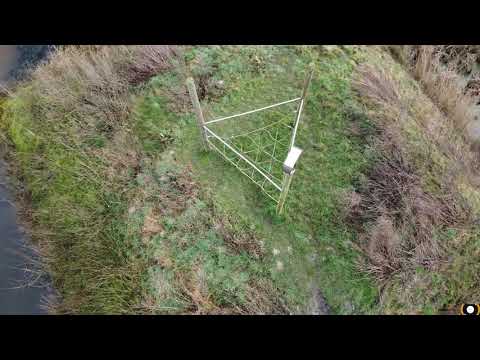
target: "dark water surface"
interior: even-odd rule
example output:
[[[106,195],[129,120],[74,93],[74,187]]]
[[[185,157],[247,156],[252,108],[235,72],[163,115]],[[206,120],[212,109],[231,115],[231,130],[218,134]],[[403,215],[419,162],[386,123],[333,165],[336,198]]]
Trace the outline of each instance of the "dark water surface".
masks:
[[[10,72],[15,66],[18,58],[18,54],[17,47],[13,45],[0,45],[0,84],[6,82],[10,76]]]
[[[33,252],[29,247],[24,235],[17,223],[16,211],[6,187],[5,164],[0,161],[0,314],[40,314],[44,313],[40,306],[42,296],[47,295],[47,289],[44,287],[40,287],[41,281],[37,277],[32,265]]]
[[[35,281],[36,275],[32,269],[31,260],[33,253],[25,239],[24,235],[18,225],[15,207],[12,202],[12,197],[7,188],[6,165],[0,160],[0,314],[40,314],[44,313],[40,306],[42,297],[47,295],[47,288],[39,286],[41,282]],[[17,46],[0,45],[0,85],[5,84],[17,66],[19,57]]]

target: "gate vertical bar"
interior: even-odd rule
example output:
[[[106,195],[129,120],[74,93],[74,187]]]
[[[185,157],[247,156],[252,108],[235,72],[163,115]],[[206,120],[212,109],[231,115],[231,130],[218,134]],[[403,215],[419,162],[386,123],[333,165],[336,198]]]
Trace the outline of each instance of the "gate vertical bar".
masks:
[[[207,136],[205,128],[205,122],[203,114],[200,103],[198,97],[194,81],[192,77],[189,77],[186,82],[189,94],[196,114],[197,122],[199,129],[201,133],[204,150],[208,150],[208,145]]]
[[[289,149],[291,149],[294,145],[297,131],[300,120],[304,105],[308,90],[313,74],[313,64],[310,64],[309,69],[309,71],[306,76],[304,82],[302,94],[299,105],[297,111],[294,128],[293,131],[290,143]]]
[[[291,151],[293,146],[294,146],[297,132],[304,105],[313,74],[313,64],[309,64],[309,70],[305,78],[302,93],[296,115],[295,123],[289,147],[289,151]],[[279,215],[283,214],[285,202],[289,191],[293,175],[295,171],[287,172],[284,170],[282,188],[278,204],[277,205],[277,212]]]
[[[283,178],[282,189],[277,206],[277,212],[279,215],[283,214],[284,210],[284,206],[288,193],[292,179],[292,178],[294,171],[290,173],[284,172]]]

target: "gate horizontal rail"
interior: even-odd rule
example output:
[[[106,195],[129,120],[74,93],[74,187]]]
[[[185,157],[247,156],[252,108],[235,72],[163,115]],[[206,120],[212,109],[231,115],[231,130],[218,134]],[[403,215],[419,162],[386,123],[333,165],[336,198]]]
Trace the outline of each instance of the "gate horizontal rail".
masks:
[[[251,161],[232,146],[226,142],[220,137],[212,131],[206,126],[204,126],[204,128],[208,133],[219,141],[232,151],[239,157],[252,167],[254,169],[268,181],[276,188],[280,191],[282,190],[281,186],[278,185],[268,176]],[[207,142],[208,140],[211,146],[212,144],[207,137]]]
[[[249,111],[242,113],[224,117],[217,119],[211,120],[204,123],[204,125],[206,125],[218,122],[229,119],[251,114],[257,112],[269,109],[275,107],[290,103],[301,100],[303,98],[299,97],[294,99],[293,99],[271,105],[261,108]]]

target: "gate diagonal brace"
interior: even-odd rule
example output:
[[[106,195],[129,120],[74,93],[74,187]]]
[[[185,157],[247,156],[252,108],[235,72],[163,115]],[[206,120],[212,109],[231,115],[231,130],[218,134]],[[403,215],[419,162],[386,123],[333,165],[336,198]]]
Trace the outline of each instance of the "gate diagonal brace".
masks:
[[[277,213],[282,214],[296,166],[303,150],[295,146],[296,137],[310,83],[313,75],[312,63],[304,81],[301,96],[296,98],[237,114],[223,117],[208,121],[205,121],[194,83],[193,78],[187,78],[187,86],[196,115],[197,123],[205,150],[213,150],[219,152],[221,156],[234,165],[237,169],[251,180],[269,197],[277,203]],[[296,102],[299,102],[292,122],[293,126],[287,125],[281,120],[245,133],[233,135],[224,139],[212,130],[209,125],[233,119]],[[275,125],[288,127],[291,132],[289,145],[284,144],[280,141],[284,135],[279,138],[279,128],[273,134],[273,129]],[[261,137],[258,143],[251,137],[256,134],[266,133],[267,142],[274,141],[263,145]],[[251,148],[241,143],[234,145],[233,140],[243,138],[251,140]],[[282,152],[288,149],[288,153],[282,164],[278,157],[279,151]],[[273,193],[268,192],[265,187],[266,183],[271,184],[273,192],[279,191],[278,199]],[[278,184],[280,180],[280,173],[283,173],[282,185]],[[249,158],[247,154],[255,154],[255,159]],[[218,141],[223,151],[213,143]],[[226,153],[227,148],[232,153],[233,158]],[[254,180],[259,174],[263,180]],[[251,168],[252,174],[248,175],[247,168]],[[263,157],[258,158],[261,152]]]

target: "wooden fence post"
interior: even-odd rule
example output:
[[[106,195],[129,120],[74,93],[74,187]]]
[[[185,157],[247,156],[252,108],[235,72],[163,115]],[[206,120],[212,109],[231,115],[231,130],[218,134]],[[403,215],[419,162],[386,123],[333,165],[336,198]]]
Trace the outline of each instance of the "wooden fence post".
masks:
[[[202,138],[203,148],[208,151],[208,146],[207,135],[204,127],[205,122],[200,104],[197,93],[194,81],[192,77],[189,77],[186,82],[189,94],[196,114],[197,122]]]
[[[285,202],[288,194],[292,179],[294,171],[290,173],[288,173],[284,172],[283,178],[282,189],[277,207],[277,212],[280,216],[282,213],[283,215]]]
[[[304,106],[306,98],[313,74],[313,64],[309,64],[309,69],[305,78],[303,86],[302,93],[299,105],[297,111],[294,127],[290,143],[290,147],[291,149],[294,145],[299,123]]]

